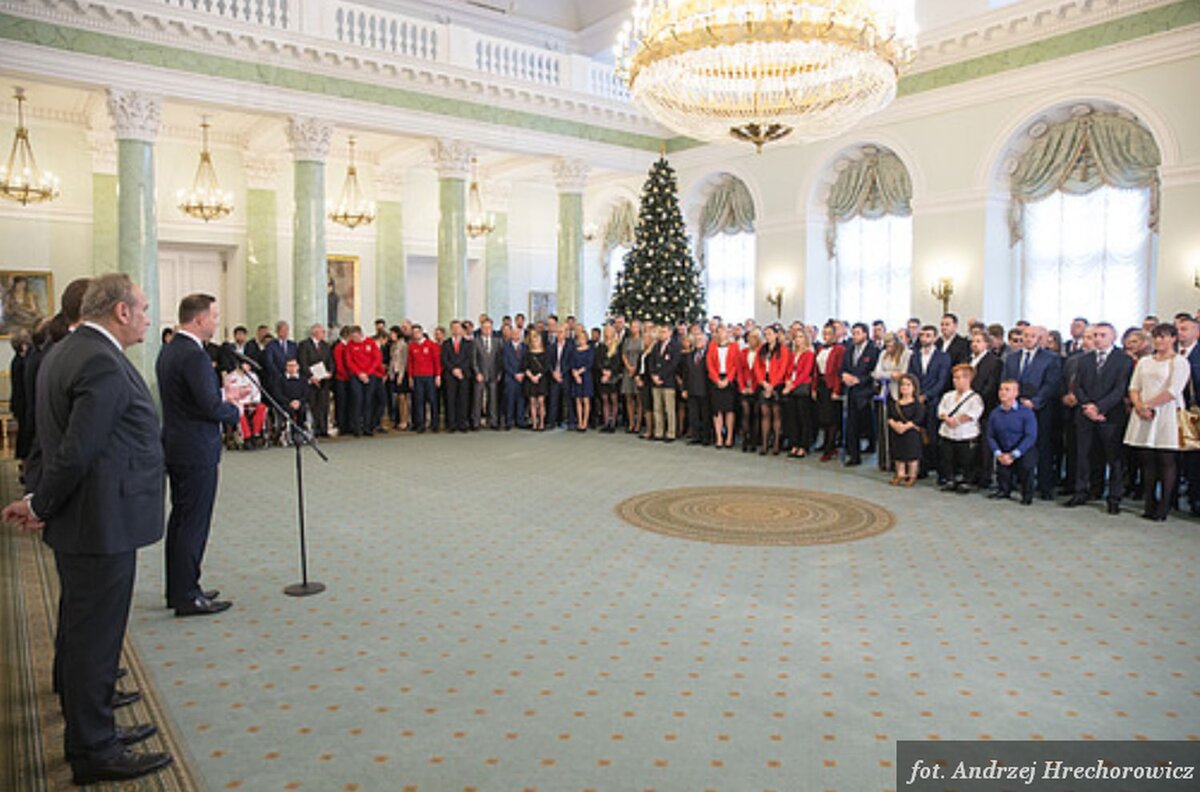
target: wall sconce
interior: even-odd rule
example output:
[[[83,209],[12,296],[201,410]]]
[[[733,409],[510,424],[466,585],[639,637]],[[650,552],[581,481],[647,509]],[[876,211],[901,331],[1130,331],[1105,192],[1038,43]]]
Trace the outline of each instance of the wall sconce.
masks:
[[[942,302],[942,314],[949,313],[949,304],[954,291],[953,279],[948,276],[943,276],[931,286],[931,295]]]
[[[589,222],[584,226],[583,235],[585,242],[592,242],[597,238],[599,231],[597,224],[593,222]]]
[[[1200,289],[1200,269],[1194,270],[1193,279],[1193,286],[1198,289]]]
[[[766,301],[776,309],[777,321],[781,318],[782,305],[784,293],[784,287],[781,285],[776,285],[769,290],[766,296]]]

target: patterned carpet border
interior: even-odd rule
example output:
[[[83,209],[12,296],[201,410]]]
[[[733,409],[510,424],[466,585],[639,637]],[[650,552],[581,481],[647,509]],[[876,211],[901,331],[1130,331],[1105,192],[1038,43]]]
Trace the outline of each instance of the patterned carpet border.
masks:
[[[14,666],[9,675],[21,689],[11,691],[9,716],[15,739],[9,744],[18,746],[9,772],[17,790],[75,790],[70,769],[63,756],[63,724],[58,702],[50,684],[54,651],[53,640],[57,610],[58,584],[52,553],[37,536],[15,536],[13,527],[5,524],[0,529],[8,534],[0,546],[13,573],[6,599],[13,603],[11,613],[18,641],[7,649],[7,662]],[[168,751],[176,761],[166,770],[129,783],[96,785],[95,789],[119,789],[123,792],[197,792],[203,788],[194,773],[186,751],[140,658],[127,636],[121,663],[130,671],[118,687],[142,692],[143,700],[117,711],[118,724],[153,723],[159,727],[158,734],[134,747],[139,751]],[[15,464],[6,461],[3,484],[0,488],[0,496],[7,496],[15,483]]]
[[[846,543],[872,537],[891,529],[896,521],[893,513],[879,505],[857,498],[840,494],[779,487],[737,486],[682,488],[647,492],[624,500],[615,507],[616,516],[637,527],[668,536],[716,544],[762,546],[802,546]]]

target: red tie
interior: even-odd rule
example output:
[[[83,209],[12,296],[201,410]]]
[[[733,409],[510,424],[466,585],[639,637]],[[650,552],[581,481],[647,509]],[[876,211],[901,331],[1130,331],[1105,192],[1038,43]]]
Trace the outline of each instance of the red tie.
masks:
[[[455,339],[454,344],[454,348],[456,355],[459,351],[459,343],[458,339]]]

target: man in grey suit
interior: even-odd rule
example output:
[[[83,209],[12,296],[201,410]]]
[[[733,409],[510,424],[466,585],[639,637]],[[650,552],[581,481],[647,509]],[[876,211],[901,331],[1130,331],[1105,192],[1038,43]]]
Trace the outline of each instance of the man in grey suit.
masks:
[[[495,430],[499,428],[498,384],[502,375],[500,363],[500,351],[501,343],[493,334],[493,323],[490,318],[486,318],[481,322],[480,333],[474,344],[474,362],[475,378],[471,428],[476,429],[485,424]]]
[[[163,534],[164,458],[157,411],[145,382],[122,351],[143,341],[149,323],[147,298],[126,274],[109,274],[93,279],[85,294],[81,310],[83,325],[51,350],[39,375],[38,392],[43,404],[37,415],[37,434],[43,456],[42,475],[31,493],[4,508],[3,519],[25,530],[44,530],[43,539],[54,551],[62,589],[60,637],[62,707],[65,723],[65,751],[77,784],[134,779],[167,766],[172,760],[168,753],[134,753],[125,746],[154,734],[153,725],[119,731],[114,722],[112,701],[134,584],[137,549],[160,540]]]

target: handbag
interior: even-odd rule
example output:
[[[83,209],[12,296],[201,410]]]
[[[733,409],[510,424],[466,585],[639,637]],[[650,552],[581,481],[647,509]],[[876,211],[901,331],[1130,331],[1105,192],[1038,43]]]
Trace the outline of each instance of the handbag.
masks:
[[[1195,403],[1194,383],[1189,382],[1189,388],[1191,392],[1193,406],[1185,408],[1177,408],[1177,418],[1178,446],[1181,451],[1193,451],[1200,450],[1200,406]]]

